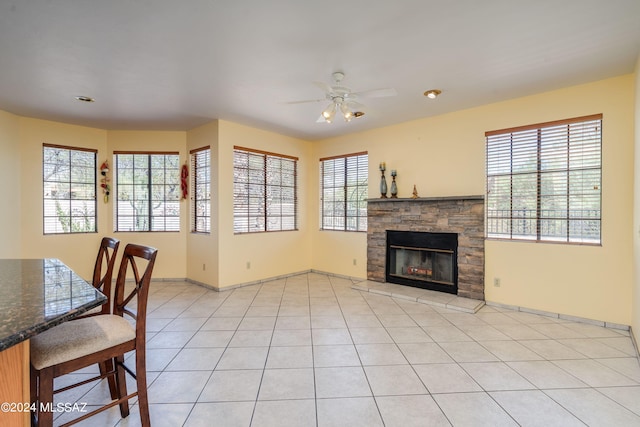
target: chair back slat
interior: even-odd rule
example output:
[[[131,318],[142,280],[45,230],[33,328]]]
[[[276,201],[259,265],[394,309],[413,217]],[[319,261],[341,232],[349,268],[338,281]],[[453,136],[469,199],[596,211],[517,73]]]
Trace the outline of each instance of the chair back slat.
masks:
[[[116,239],[108,237],[104,237],[101,242],[94,268],[92,282],[93,286],[107,296],[107,302],[103,307],[102,314],[107,314],[111,312],[111,288],[113,271],[120,241]]]
[[[145,317],[150,281],[157,253],[157,249],[145,246],[133,244],[128,244],[125,248],[117,277],[114,303],[113,310],[114,315],[122,316],[126,314],[132,317],[136,320],[136,330],[139,338],[145,336],[146,316]],[[125,287],[126,282],[128,266],[131,266],[135,282],[133,289],[128,295],[125,295],[126,291]],[[136,297],[137,297],[135,314],[131,309],[126,306]],[[146,262],[142,276],[139,273],[138,262]]]

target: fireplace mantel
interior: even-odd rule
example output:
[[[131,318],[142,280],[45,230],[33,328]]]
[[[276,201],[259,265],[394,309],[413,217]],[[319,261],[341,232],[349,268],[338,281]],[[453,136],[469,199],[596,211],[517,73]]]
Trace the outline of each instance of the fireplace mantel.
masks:
[[[367,263],[367,280],[385,282],[385,274],[386,230],[411,231],[419,231],[437,233],[458,233],[458,296],[480,300],[484,300],[484,196],[478,195],[465,196],[400,198],[377,198],[368,200]]]
[[[366,200],[369,203],[376,203],[383,202],[381,203],[394,202],[427,202],[450,201],[479,200],[484,201],[484,196],[480,195],[472,195],[468,196],[457,196],[435,197],[429,197],[407,198],[374,198]]]

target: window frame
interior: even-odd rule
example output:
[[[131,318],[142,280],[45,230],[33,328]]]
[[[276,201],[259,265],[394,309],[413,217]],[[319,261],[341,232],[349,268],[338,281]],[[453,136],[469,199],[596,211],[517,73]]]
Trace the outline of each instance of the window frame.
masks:
[[[602,136],[603,114],[586,116],[486,132],[486,168],[485,235],[487,239],[513,241],[598,246],[602,244]],[[535,199],[535,208],[516,208],[514,204],[525,205],[530,203]],[[530,188],[528,193],[523,191],[514,192],[514,185]],[[509,208],[499,208],[506,200],[509,204]],[[535,210],[535,216],[527,216],[527,211]],[[498,230],[502,221],[507,231]],[[535,154],[535,169],[531,164]],[[521,231],[533,227],[533,231]],[[506,217],[499,212],[508,212]],[[563,235],[554,230],[559,228]],[[566,148],[558,148],[563,143]],[[509,187],[508,191],[499,189]]]
[[[180,163],[180,153],[176,151],[113,151],[114,163],[114,174],[113,174],[115,194],[114,199],[114,213],[113,224],[114,232],[148,233],[153,232],[166,233],[181,232],[181,220]],[[121,186],[128,185],[132,186],[139,185],[147,187],[147,215],[139,215],[143,218],[148,218],[148,229],[136,230],[137,229],[125,230],[120,229],[120,217],[131,217],[135,223],[136,215],[126,215],[119,213],[119,204],[126,201],[125,199],[121,200]],[[134,155],[133,163],[135,164],[135,156],[147,156],[147,182],[138,184],[134,182],[130,184],[124,184],[120,182],[120,166],[118,160],[118,155]],[[167,175],[165,172],[162,184],[154,184],[152,174],[156,168],[152,168],[152,156],[164,156],[164,160],[165,166],[162,171],[173,170],[175,174],[175,182],[171,182],[167,183]],[[177,215],[153,215],[153,202],[160,201],[164,203],[171,202],[175,202],[177,206],[178,211]],[[163,200],[157,200],[153,199],[152,185],[161,185],[165,188]],[[176,168],[166,168],[167,156],[176,156],[177,164]],[[166,190],[167,185],[175,187],[176,195],[176,199],[167,199]],[[167,218],[177,218],[177,229],[167,229]],[[164,224],[162,229],[155,229],[154,219],[162,218]],[[133,166],[132,170],[137,169]]]
[[[320,231],[368,232],[368,220],[366,210],[368,195],[368,174],[369,170],[368,165],[368,151],[353,153],[322,158],[319,159],[320,199]],[[340,172],[343,191],[342,190],[343,203],[341,208],[344,212],[344,216],[338,216],[334,215],[330,216],[325,214],[325,191],[327,188],[325,185],[326,162],[334,162],[333,170],[336,171],[336,160],[344,160],[343,174]],[[363,174],[366,181],[357,183],[354,185],[349,185],[349,176],[354,173],[350,168],[349,159],[355,159],[355,177],[359,178]],[[364,189],[364,199],[360,200],[355,200],[349,196],[349,188],[355,189],[357,195],[360,188]],[[350,215],[349,203],[364,204],[364,206],[357,206],[356,212],[360,212],[364,208],[364,215]],[[328,225],[328,218],[342,218],[343,221],[342,226],[336,225],[332,226]],[[367,169],[363,172],[360,169],[360,158],[367,156],[362,163]],[[350,220],[355,220],[356,224],[355,228],[349,229]],[[339,184],[329,188],[336,189],[340,189]],[[333,181],[335,182],[337,177],[335,175]]]
[[[191,187],[192,195],[191,200],[192,204],[191,215],[191,232],[198,234],[211,234],[211,153],[210,146],[205,146],[190,151],[191,179]],[[199,203],[203,203],[205,207],[205,214],[199,213]],[[200,165],[199,161],[204,158],[206,164]],[[203,189],[205,194],[202,198],[199,189]],[[204,224],[204,229],[200,228],[199,224]],[[205,173],[201,173],[204,168]]]
[[[233,208],[234,234],[243,234],[273,232],[298,231],[298,157],[239,146],[233,146],[233,170],[234,176],[233,181],[234,187],[233,191],[234,203]],[[263,160],[262,177],[259,178],[257,173],[251,176],[250,171],[261,171],[252,167],[242,168],[237,167],[240,159],[236,156],[240,155],[255,156]],[[286,175],[282,169],[283,162],[291,162],[293,183],[289,185],[282,184],[282,178]],[[280,162],[280,185],[273,184],[274,179],[270,174],[278,171],[270,167],[270,160]],[[283,202],[293,203],[293,215],[284,215],[282,211]],[[280,201],[280,215],[271,214],[273,207],[269,205],[274,201]],[[269,219],[275,219],[279,219],[280,228],[269,229]],[[270,189],[280,189],[280,198],[269,199]],[[261,229],[251,230],[251,223],[254,219],[259,221],[262,217]],[[289,228],[283,228],[284,223],[283,218],[293,218],[293,225]],[[285,198],[284,194],[290,192],[285,189],[293,189],[293,198]],[[239,193],[240,186],[246,186],[244,194]],[[245,210],[238,208],[246,206],[246,215],[238,215]],[[257,208],[260,215],[252,214],[252,209]],[[240,221],[246,217],[246,227]],[[258,178],[257,182],[250,182]]]
[[[97,201],[97,154],[98,150],[88,148],[67,146],[55,144],[43,143],[42,148],[42,173],[43,191],[42,195],[43,207],[42,215],[43,221],[43,235],[85,234],[98,232]],[[46,149],[63,150],[68,151],[69,163],[69,181],[55,181],[48,179],[46,172],[46,158],[45,153]],[[55,218],[60,222],[60,215],[51,216],[47,216],[47,200],[60,200],[67,201],[69,205],[69,231],[47,231],[47,218]],[[92,166],[84,167],[94,172],[88,175],[93,179],[88,181],[73,181],[72,175],[74,166],[73,159],[73,152],[82,153],[89,153],[93,154]],[[47,187],[57,183],[64,183],[69,185],[69,197],[61,199],[51,197],[47,197]],[[72,197],[72,184],[86,185],[90,185],[94,197],[80,199],[76,199]],[[73,210],[72,206],[74,200],[79,200],[84,201],[85,209],[87,203],[92,201],[93,215],[73,215]],[[77,231],[73,231],[73,219],[80,219],[84,218],[85,223],[89,218],[93,223],[93,229]],[[76,163],[75,168],[83,167]],[[60,223],[61,228],[64,228],[64,224]]]

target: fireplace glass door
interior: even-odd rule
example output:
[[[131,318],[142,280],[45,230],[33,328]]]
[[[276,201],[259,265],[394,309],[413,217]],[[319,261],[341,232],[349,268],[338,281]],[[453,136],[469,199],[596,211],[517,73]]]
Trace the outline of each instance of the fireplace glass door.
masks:
[[[454,286],[453,269],[453,251],[437,249],[404,247],[391,245],[390,248],[391,252],[390,269],[389,273],[391,276],[446,285]]]
[[[395,231],[387,230],[386,282],[394,283],[450,293],[457,294],[457,233],[436,233]]]

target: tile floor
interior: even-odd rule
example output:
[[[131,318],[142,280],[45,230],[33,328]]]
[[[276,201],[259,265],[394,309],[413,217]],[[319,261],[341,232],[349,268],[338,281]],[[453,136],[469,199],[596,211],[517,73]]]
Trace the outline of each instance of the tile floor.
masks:
[[[640,369],[629,334],[622,331],[488,306],[470,314],[352,289],[351,280],[309,273],[220,293],[184,282],[153,282],[151,290],[148,319],[148,374],[151,418],[153,427],[170,426],[296,426],[512,426],[640,426]],[[56,395],[58,402],[80,402],[91,406],[108,400],[107,387],[103,381]],[[78,425],[89,426],[139,426],[137,407],[133,405],[131,417],[121,419],[115,407]],[[90,376],[91,368],[59,379],[58,385]],[[56,418],[56,426],[68,419],[68,413]]]

